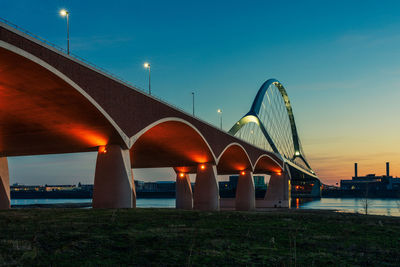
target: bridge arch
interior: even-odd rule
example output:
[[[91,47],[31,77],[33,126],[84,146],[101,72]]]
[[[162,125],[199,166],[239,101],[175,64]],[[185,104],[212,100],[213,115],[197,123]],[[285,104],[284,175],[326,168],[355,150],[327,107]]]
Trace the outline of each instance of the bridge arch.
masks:
[[[72,80],[53,66],[20,48],[0,40],[0,62],[2,62],[2,79],[0,79],[0,87],[7,93],[3,93],[3,100],[0,104],[0,119],[4,120],[10,113],[13,118],[13,127],[25,132],[19,149],[16,140],[6,140],[14,146],[1,148],[3,154],[7,156],[93,151],[99,147],[112,142],[128,148],[129,139],[117,124],[105,110],[86,92]],[[8,110],[11,106],[7,104],[7,97],[13,97],[13,105],[23,107],[27,110],[33,107],[30,112],[35,114],[24,113],[20,110]],[[47,148],[44,144],[46,140],[52,140],[51,144]],[[9,136],[18,136],[13,131]],[[29,152],[23,146],[31,147]],[[63,141],[69,145],[62,146]],[[43,114],[36,111],[43,111]]]
[[[261,174],[270,173],[278,173],[282,171],[283,169],[283,164],[280,163],[274,159],[274,158],[267,154],[262,154],[256,161],[254,165],[254,173],[263,173]]]
[[[217,164],[217,168],[218,174],[231,174],[246,170],[253,171],[253,166],[250,158],[247,152],[243,146],[235,142],[228,144],[220,154],[218,158]]]
[[[283,158],[301,166],[312,173],[312,170],[305,157],[297,131],[292,108],[287,92],[281,83],[275,79],[269,79],[261,86],[257,93],[249,112],[244,116],[230,129],[229,133],[247,141],[265,150],[273,151],[278,154]]]
[[[205,138],[197,128],[187,121],[176,117],[167,117],[151,123],[139,132],[130,138],[131,148],[130,146],[131,162],[133,168],[171,167],[182,169],[182,167],[191,167],[186,171],[191,172],[199,163],[210,163],[215,164],[217,161],[213,151]]]

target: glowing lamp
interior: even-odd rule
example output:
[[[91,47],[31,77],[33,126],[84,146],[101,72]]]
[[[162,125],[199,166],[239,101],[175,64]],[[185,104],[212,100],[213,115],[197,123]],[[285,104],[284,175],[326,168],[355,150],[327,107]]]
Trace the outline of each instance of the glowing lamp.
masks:
[[[99,153],[104,154],[108,153],[107,152],[106,146],[100,146],[99,149]]]
[[[203,164],[201,164],[200,167],[201,170],[204,170],[205,169],[205,165]]]
[[[60,15],[64,17],[68,15],[68,11],[64,9],[61,9],[60,11]]]
[[[295,154],[295,156],[300,156],[300,152],[298,151],[296,151]]]
[[[245,171],[241,171],[240,173],[241,175],[245,175]]]
[[[280,176],[281,174],[281,172],[277,172],[276,174]]]
[[[183,173],[179,173],[179,177],[182,178],[186,175]]]
[[[146,62],[144,64],[144,68],[149,68],[150,67],[150,63]]]

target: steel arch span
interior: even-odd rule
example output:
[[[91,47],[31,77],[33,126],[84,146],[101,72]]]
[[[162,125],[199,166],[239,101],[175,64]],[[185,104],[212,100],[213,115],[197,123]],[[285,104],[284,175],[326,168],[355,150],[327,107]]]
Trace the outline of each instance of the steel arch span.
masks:
[[[295,164],[315,176],[315,174],[306,159],[298,134],[291,104],[287,93],[283,85],[277,79],[268,79],[259,89],[251,107],[249,112],[245,115],[230,129],[229,133],[265,150],[272,151],[280,155],[284,161]]]

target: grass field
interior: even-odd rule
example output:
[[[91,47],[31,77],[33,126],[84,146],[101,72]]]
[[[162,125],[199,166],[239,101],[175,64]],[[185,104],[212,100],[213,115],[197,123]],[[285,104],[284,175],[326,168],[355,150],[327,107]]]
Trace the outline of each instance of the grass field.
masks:
[[[400,218],[379,216],[370,216],[318,211],[296,211],[280,210],[272,212],[210,212],[180,211],[171,209],[91,210],[77,209],[21,209],[0,212],[0,266],[136,266],[202,266],[206,265],[239,266],[249,265],[272,266],[350,266],[354,265],[387,266],[400,266]]]

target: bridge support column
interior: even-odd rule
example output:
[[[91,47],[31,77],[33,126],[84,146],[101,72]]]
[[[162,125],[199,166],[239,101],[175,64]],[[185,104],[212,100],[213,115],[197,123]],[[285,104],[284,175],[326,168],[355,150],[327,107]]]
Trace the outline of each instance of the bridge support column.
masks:
[[[110,145],[106,147],[100,148],[98,153],[96,165],[94,185],[93,196],[93,208],[129,208],[136,207],[136,196],[132,170],[131,166],[129,150],[123,149],[118,145]]]
[[[189,175],[190,174],[178,172],[180,173],[177,173],[176,184],[176,208],[179,209],[192,210],[193,208],[193,195],[190,180]]]
[[[197,172],[194,191],[194,209],[199,210],[219,210],[219,189],[217,179],[217,174],[215,165],[208,163],[199,164],[197,168]]]
[[[253,177],[252,172],[248,171],[241,171],[239,175],[237,187],[236,191],[236,195],[235,204],[236,210],[247,211],[256,209],[255,208],[255,189]]]
[[[8,162],[6,157],[0,157],[0,209],[9,209],[11,201],[10,200],[10,192],[9,177]]]
[[[273,174],[271,175],[266,194],[263,203],[263,207],[282,208],[290,208],[290,175],[288,172],[284,172],[281,174]]]

